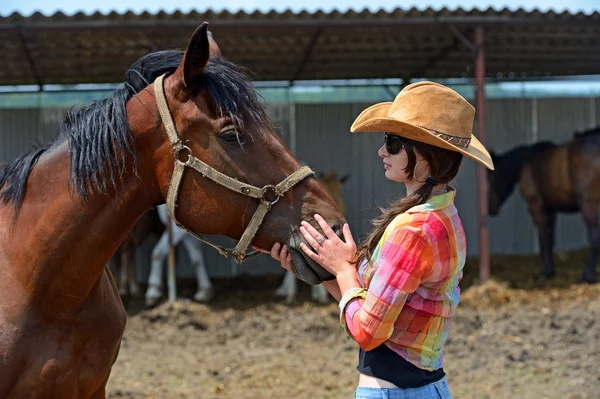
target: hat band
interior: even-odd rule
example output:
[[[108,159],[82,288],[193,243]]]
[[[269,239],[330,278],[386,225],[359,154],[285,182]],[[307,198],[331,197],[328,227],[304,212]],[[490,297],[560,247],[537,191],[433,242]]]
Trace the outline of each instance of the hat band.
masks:
[[[444,133],[438,131],[421,125],[416,125],[429,131],[438,137],[441,138],[449,143],[466,149],[469,147],[471,139],[470,137],[464,137],[456,136]]]

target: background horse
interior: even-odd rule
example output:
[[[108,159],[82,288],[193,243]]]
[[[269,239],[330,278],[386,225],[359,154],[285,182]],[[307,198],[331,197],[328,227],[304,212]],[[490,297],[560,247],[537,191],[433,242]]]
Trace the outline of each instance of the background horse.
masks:
[[[160,218],[157,209],[151,209],[142,216],[127,235],[125,239],[113,256],[111,260],[114,272],[117,276],[117,281],[121,297],[132,296],[134,299],[140,295],[140,289],[136,277],[136,262],[135,258],[136,250],[146,239],[155,235],[160,237],[165,231],[165,227]]]
[[[66,116],[56,141],[22,156],[0,171],[0,397],[104,398],[111,367],[118,355],[126,317],[117,286],[106,264],[142,215],[166,200],[175,211],[174,217],[191,232],[241,238],[254,212],[272,203],[251,243],[260,248],[270,248],[276,242],[284,242],[291,250],[295,274],[312,285],[334,277],[305,256],[298,245],[303,241],[298,226],[303,218],[318,226],[311,216],[318,211],[338,234],[345,219],[318,180],[308,175],[274,131],[252,85],[240,67],[220,57],[220,52],[203,23],[193,34],[186,51],[163,51],[149,54],[136,61],[127,72],[125,83],[107,98]],[[208,165],[205,175],[188,169]],[[240,184],[224,185],[227,175]],[[176,191],[172,181],[181,183]],[[274,184],[280,191],[267,189]],[[209,166],[218,164],[219,172]]]
[[[598,209],[600,202],[600,126],[588,131],[576,134],[570,142],[560,145],[547,142],[541,142],[528,146],[520,146],[501,155],[491,153],[496,171],[488,171],[489,203],[489,215],[497,215],[502,204],[511,193],[515,184],[519,183],[520,191],[528,206],[529,211],[537,228],[541,252],[541,278],[553,278],[556,274],[553,258],[554,235],[556,214],[560,212],[568,213],[581,212],[587,229],[589,247],[588,258],[581,277],[576,281],[592,283],[596,282],[596,259],[600,244],[600,230],[598,218]]]
[[[140,220],[131,230],[111,260],[112,271],[118,276],[117,281],[122,299],[128,296],[135,298],[140,297],[140,290],[137,280],[135,253],[137,248],[147,239],[155,235],[159,237],[153,249],[151,257],[151,265],[145,297],[146,307],[152,307],[156,305],[163,295],[163,267],[169,251],[168,234],[165,223],[170,222],[172,231],[172,244],[175,248],[182,243],[187,252],[196,273],[197,285],[197,290],[193,298],[199,302],[209,302],[213,295],[213,288],[207,273],[201,244],[197,239],[179,227],[169,218],[166,205],[162,204],[144,214]]]
[[[202,302],[207,302],[211,300],[213,296],[213,287],[208,275],[200,242],[194,237],[179,227],[169,218],[166,205],[161,205],[156,208],[162,225],[165,226],[169,223],[171,224],[172,240],[172,245],[175,247],[182,244],[187,251],[191,263],[195,270],[197,283],[197,290],[193,297],[195,301]],[[148,280],[148,286],[145,295],[145,303],[147,307],[152,307],[156,305],[163,295],[163,268],[169,252],[168,231],[164,228],[164,232],[156,244],[152,252],[151,268]]]

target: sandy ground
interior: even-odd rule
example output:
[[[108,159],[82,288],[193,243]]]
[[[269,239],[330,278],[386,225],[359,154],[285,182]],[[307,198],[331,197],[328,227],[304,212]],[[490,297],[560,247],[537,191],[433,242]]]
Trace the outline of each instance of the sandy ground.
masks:
[[[319,305],[311,302],[309,286],[302,284],[297,303],[288,306],[272,294],[281,279],[241,277],[233,280],[215,280],[217,295],[209,305],[199,304],[186,299],[174,304],[164,303],[151,310],[143,310],[139,301],[132,300],[125,302],[130,315],[120,354],[112,372],[108,389],[111,398],[352,398],[357,379],[356,366],[358,345],[346,338],[338,323],[337,304]],[[482,284],[477,284],[477,260],[468,261],[462,285],[463,298],[445,349],[445,368],[454,399],[500,399],[513,398],[534,399],[600,398],[600,285],[574,285],[586,253],[578,252],[556,255],[559,277],[551,282],[537,282],[535,278],[539,265],[538,257],[493,257],[492,269],[495,280]],[[180,282],[183,297],[190,297],[194,291],[193,282]]]

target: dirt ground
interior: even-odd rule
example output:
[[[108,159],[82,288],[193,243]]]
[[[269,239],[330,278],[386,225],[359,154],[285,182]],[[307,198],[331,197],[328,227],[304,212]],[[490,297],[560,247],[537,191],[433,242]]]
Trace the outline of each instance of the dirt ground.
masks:
[[[233,280],[218,280],[214,282],[217,294],[211,304],[203,305],[185,299],[175,304],[164,303],[153,310],[143,310],[136,300],[126,303],[130,315],[120,354],[112,372],[108,388],[108,398],[274,398],[352,398],[357,379],[356,366],[358,346],[346,337],[338,323],[337,304],[319,305],[311,302],[309,287],[302,283],[297,304],[286,305],[272,293],[280,282],[280,277],[259,278],[241,277]],[[556,254],[558,278],[549,282],[538,282],[534,279],[540,265],[537,257],[502,256],[492,258],[493,281],[478,285],[477,259],[468,260],[461,286],[463,291],[462,300],[445,349],[445,367],[453,399],[567,399],[600,398],[600,285],[578,285],[572,284],[581,272],[586,252]],[[182,296],[190,298],[195,287],[188,282],[180,282]]]

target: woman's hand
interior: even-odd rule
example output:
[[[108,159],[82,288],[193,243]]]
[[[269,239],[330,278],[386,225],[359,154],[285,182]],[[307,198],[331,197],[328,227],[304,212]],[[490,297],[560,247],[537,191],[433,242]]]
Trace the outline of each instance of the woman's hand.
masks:
[[[304,221],[301,222],[300,230],[306,240],[312,248],[300,242],[300,247],[308,256],[335,276],[351,271],[355,272],[355,267],[353,261],[356,254],[356,245],[351,233],[350,229],[347,223],[343,225],[343,229],[344,242],[340,239],[320,215],[315,214],[315,219],[325,234],[324,236],[308,223]]]
[[[270,254],[272,258],[280,262],[282,267],[289,272],[292,272],[292,267],[291,269],[292,261],[291,256],[288,249],[286,245],[278,243],[275,243],[272,248],[270,252],[257,247],[256,248],[253,244],[252,248],[258,251],[263,253]]]

